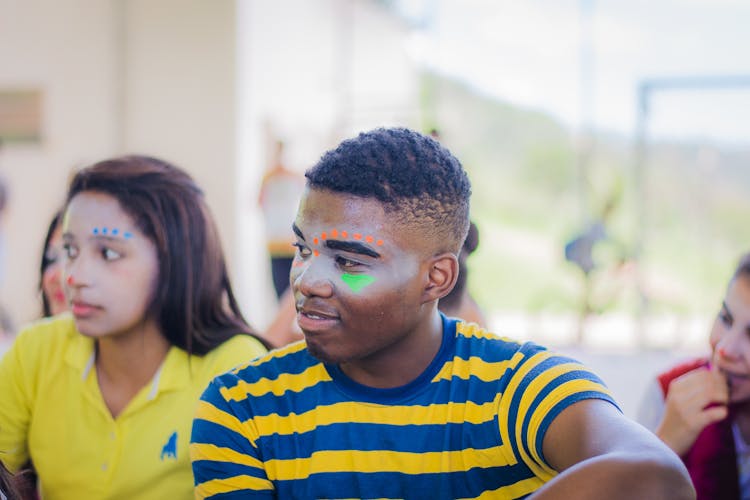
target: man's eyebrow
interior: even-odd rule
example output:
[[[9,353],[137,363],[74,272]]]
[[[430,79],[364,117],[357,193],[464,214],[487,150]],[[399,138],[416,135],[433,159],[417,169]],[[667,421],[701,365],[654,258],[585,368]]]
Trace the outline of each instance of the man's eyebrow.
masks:
[[[302,232],[294,222],[292,225],[292,229],[293,231],[298,237],[304,241],[306,239],[305,238]]]
[[[380,258],[381,255],[368,246],[357,242],[351,241],[333,240],[329,239],[325,241],[326,248],[327,247],[334,250],[340,250],[369,256],[375,258]]]

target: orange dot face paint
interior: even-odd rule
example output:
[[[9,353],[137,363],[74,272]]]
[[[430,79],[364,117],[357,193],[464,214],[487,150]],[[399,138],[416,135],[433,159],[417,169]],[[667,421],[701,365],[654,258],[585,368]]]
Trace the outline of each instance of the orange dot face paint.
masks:
[[[345,230],[332,229],[328,231],[321,232],[320,235],[312,238],[312,244],[316,246],[321,244],[328,239],[349,239],[349,232]],[[363,240],[368,243],[380,246],[384,245],[384,240],[380,239],[376,239],[374,235],[363,235],[360,233],[354,233],[350,236],[355,240]],[[312,250],[312,254],[315,258],[320,255],[319,250]]]

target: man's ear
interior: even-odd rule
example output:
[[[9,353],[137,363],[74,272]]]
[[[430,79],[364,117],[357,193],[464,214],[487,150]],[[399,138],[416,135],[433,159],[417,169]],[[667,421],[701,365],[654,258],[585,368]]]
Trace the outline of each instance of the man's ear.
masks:
[[[458,260],[455,254],[448,252],[433,257],[429,260],[423,297],[425,303],[442,298],[452,290],[458,278],[459,268]]]

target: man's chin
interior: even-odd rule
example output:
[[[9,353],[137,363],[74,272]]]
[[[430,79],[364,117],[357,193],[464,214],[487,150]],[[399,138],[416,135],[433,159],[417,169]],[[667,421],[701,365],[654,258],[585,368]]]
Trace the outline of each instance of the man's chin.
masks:
[[[308,342],[307,347],[309,354],[320,361],[325,364],[334,365],[341,363],[343,359],[339,357],[331,355],[332,354],[323,349],[317,344]]]

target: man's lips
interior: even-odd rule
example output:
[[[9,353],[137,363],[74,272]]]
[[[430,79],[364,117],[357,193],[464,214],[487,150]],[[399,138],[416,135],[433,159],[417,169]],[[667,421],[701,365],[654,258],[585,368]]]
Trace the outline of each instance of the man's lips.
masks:
[[[300,327],[305,333],[323,330],[330,327],[340,319],[338,315],[335,311],[329,309],[300,306],[298,306],[297,322]]]

